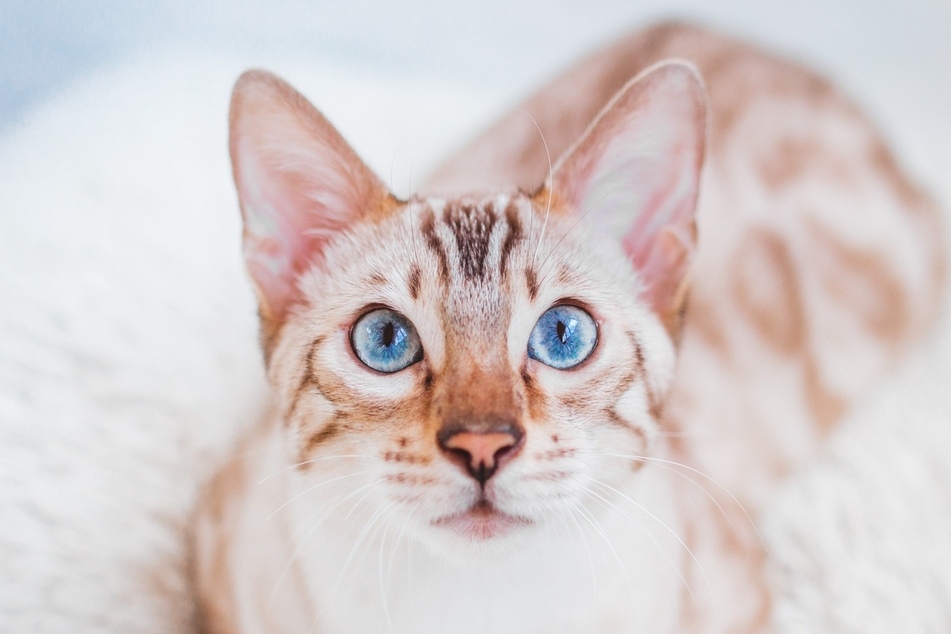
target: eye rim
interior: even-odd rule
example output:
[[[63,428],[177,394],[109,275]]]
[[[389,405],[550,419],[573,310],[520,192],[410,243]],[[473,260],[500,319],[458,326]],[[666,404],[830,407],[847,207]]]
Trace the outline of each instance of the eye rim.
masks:
[[[383,304],[372,304],[364,307],[355,319],[353,319],[348,329],[347,337],[349,345],[349,353],[364,369],[381,376],[391,376],[417,365],[425,359],[425,350],[418,330],[412,320],[402,312],[390,306]],[[391,371],[381,370],[370,365],[361,358],[354,341],[354,335],[357,327],[364,319],[372,314],[381,311],[387,311],[401,317],[410,327],[415,334],[419,342],[419,352],[407,365]]]
[[[590,363],[596,357],[600,350],[601,330],[601,320],[597,315],[597,311],[593,310],[586,302],[571,298],[565,298],[555,302],[539,314],[533,325],[526,343],[526,358],[540,364],[545,367],[562,372],[571,372],[582,368]],[[558,368],[532,356],[530,351],[531,337],[540,320],[552,310],[561,307],[577,308],[589,317],[594,326],[594,340],[590,350],[585,357],[572,366]]]

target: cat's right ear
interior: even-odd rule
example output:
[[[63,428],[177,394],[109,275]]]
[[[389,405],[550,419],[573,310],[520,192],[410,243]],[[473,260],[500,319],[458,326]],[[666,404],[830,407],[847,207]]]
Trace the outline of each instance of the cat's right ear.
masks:
[[[651,67],[625,85],[597,117],[575,146],[555,165],[549,185],[538,192],[536,199],[543,205],[546,197],[555,197],[570,210],[606,234],[616,236],[644,285],[643,294],[674,338],[679,335],[691,262],[696,248],[695,210],[706,141],[707,109],[705,88],[696,69],[688,63],[672,60]]]
[[[312,265],[320,262],[324,249],[334,236],[359,221],[392,209],[396,202],[383,184],[361,160],[332,125],[302,96],[283,80],[265,71],[253,70],[244,73],[235,84],[230,107],[230,155],[244,223],[243,254],[258,297],[266,348],[294,304],[298,301],[297,278]]]

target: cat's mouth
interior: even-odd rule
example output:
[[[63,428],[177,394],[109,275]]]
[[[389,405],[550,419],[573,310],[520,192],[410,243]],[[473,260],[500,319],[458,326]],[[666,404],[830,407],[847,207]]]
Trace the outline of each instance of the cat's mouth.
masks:
[[[431,523],[435,526],[447,528],[469,539],[477,541],[487,541],[510,533],[520,528],[526,527],[534,523],[530,519],[505,513],[496,508],[488,500],[482,499],[465,511],[436,519]]]

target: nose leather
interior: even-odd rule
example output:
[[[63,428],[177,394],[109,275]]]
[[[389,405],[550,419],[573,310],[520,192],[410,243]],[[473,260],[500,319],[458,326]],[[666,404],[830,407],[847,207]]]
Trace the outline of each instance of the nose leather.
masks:
[[[523,432],[515,426],[508,425],[494,429],[471,431],[464,428],[455,430],[443,430],[438,435],[439,446],[450,458],[465,468],[467,472],[483,486],[498,469],[500,462],[507,457],[513,455],[520,446],[523,438]]]

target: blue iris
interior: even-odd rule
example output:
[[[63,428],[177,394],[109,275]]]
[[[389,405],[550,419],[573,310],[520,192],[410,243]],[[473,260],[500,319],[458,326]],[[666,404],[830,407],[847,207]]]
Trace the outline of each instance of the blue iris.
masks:
[[[423,355],[423,349],[416,329],[406,317],[392,310],[381,308],[367,313],[358,320],[351,331],[351,345],[358,358],[369,367],[380,372],[391,373],[401,370],[421,360]]]
[[[566,369],[576,366],[590,356],[597,343],[598,335],[597,324],[587,312],[575,306],[569,305],[559,305],[551,308],[540,317],[529,338],[528,347],[529,357],[557,369]]]

